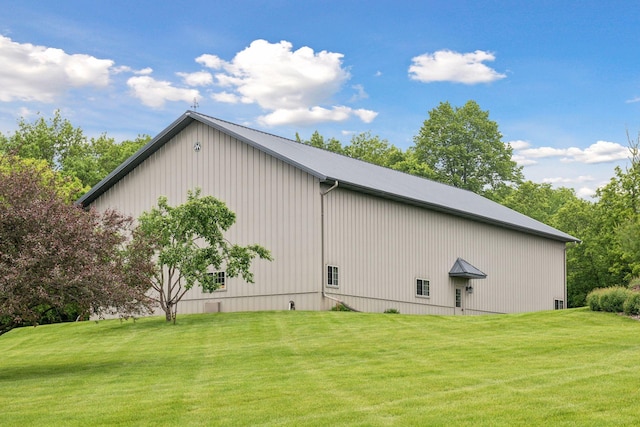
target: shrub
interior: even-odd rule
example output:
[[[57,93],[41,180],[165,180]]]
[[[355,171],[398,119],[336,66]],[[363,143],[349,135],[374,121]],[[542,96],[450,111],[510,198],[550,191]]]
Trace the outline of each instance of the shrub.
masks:
[[[389,308],[384,311],[384,313],[389,314],[398,314],[401,312],[397,309],[393,308]]]
[[[331,311],[352,311],[350,308],[341,303],[337,303],[334,307],[331,308]]]
[[[640,315],[640,292],[631,292],[628,296],[623,305],[623,309],[625,314],[630,315]]]
[[[635,291],[624,287],[613,287],[609,288],[600,288],[592,290],[587,296],[587,304],[592,311],[603,311],[619,313],[623,312],[628,315],[640,315],[640,292]]]
[[[610,312],[618,313],[623,311],[623,305],[625,301],[631,292],[628,288],[619,286],[606,289],[606,291],[602,295],[600,299],[600,304],[603,311]]]
[[[601,300],[601,296],[607,289],[598,288],[593,290],[587,295],[586,300],[587,304],[592,311],[602,311]]]
[[[640,277],[635,277],[631,279],[628,285],[628,288],[636,291],[640,291]]]

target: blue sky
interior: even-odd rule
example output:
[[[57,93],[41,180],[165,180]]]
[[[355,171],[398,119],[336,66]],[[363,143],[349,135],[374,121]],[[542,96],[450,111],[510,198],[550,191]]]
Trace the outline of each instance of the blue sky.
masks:
[[[56,109],[92,137],[104,132],[118,139],[134,138],[139,134],[156,135],[197,101],[199,112],[291,138],[297,133],[307,139],[314,130],[347,143],[353,133],[368,131],[403,149],[410,147],[429,111],[445,100],[458,107],[473,99],[498,123],[505,143],[510,143],[527,179],[575,188],[584,198],[612,177],[614,167],[627,165],[627,130],[635,139],[640,129],[640,3],[633,1],[246,1],[64,1],[0,1],[0,132],[11,133],[20,117],[30,120],[39,112],[49,118]]]

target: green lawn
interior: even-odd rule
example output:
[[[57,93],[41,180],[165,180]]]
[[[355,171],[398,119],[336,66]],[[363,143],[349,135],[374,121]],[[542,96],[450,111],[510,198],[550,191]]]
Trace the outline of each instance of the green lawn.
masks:
[[[640,322],[619,316],[580,309],[517,315],[465,317],[417,316],[339,312],[264,312],[179,316],[177,325],[166,324],[162,318],[147,318],[133,322],[107,321],[45,326],[15,330],[0,337],[0,426],[191,425],[267,426],[506,425],[638,425],[640,421]]]

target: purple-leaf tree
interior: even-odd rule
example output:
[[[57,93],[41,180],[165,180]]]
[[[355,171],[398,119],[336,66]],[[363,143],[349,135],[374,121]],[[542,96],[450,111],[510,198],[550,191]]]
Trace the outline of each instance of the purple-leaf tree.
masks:
[[[150,278],[155,271],[151,249],[144,239],[131,239],[129,230],[133,220],[114,211],[108,211],[101,214],[92,210],[86,211],[64,200],[51,176],[15,157],[0,156],[0,334],[22,325],[37,325],[53,313],[71,311],[83,317],[118,314],[126,317],[146,313],[153,303],[145,293],[151,286]]]

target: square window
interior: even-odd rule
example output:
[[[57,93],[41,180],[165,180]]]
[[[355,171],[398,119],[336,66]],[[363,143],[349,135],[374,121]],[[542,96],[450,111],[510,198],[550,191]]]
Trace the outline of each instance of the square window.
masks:
[[[564,309],[564,301],[559,299],[555,299],[554,302],[554,309],[556,310],[560,310]]]
[[[332,287],[337,287],[339,286],[338,271],[338,267],[336,266],[328,266],[327,269],[327,286]]]
[[[425,297],[429,297],[430,295],[430,285],[429,280],[423,279],[418,278],[417,280],[416,278],[416,295]]]
[[[214,280],[214,281],[216,288],[215,290],[217,291],[226,289],[225,275],[225,271],[220,271],[216,272],[208,273]]]

